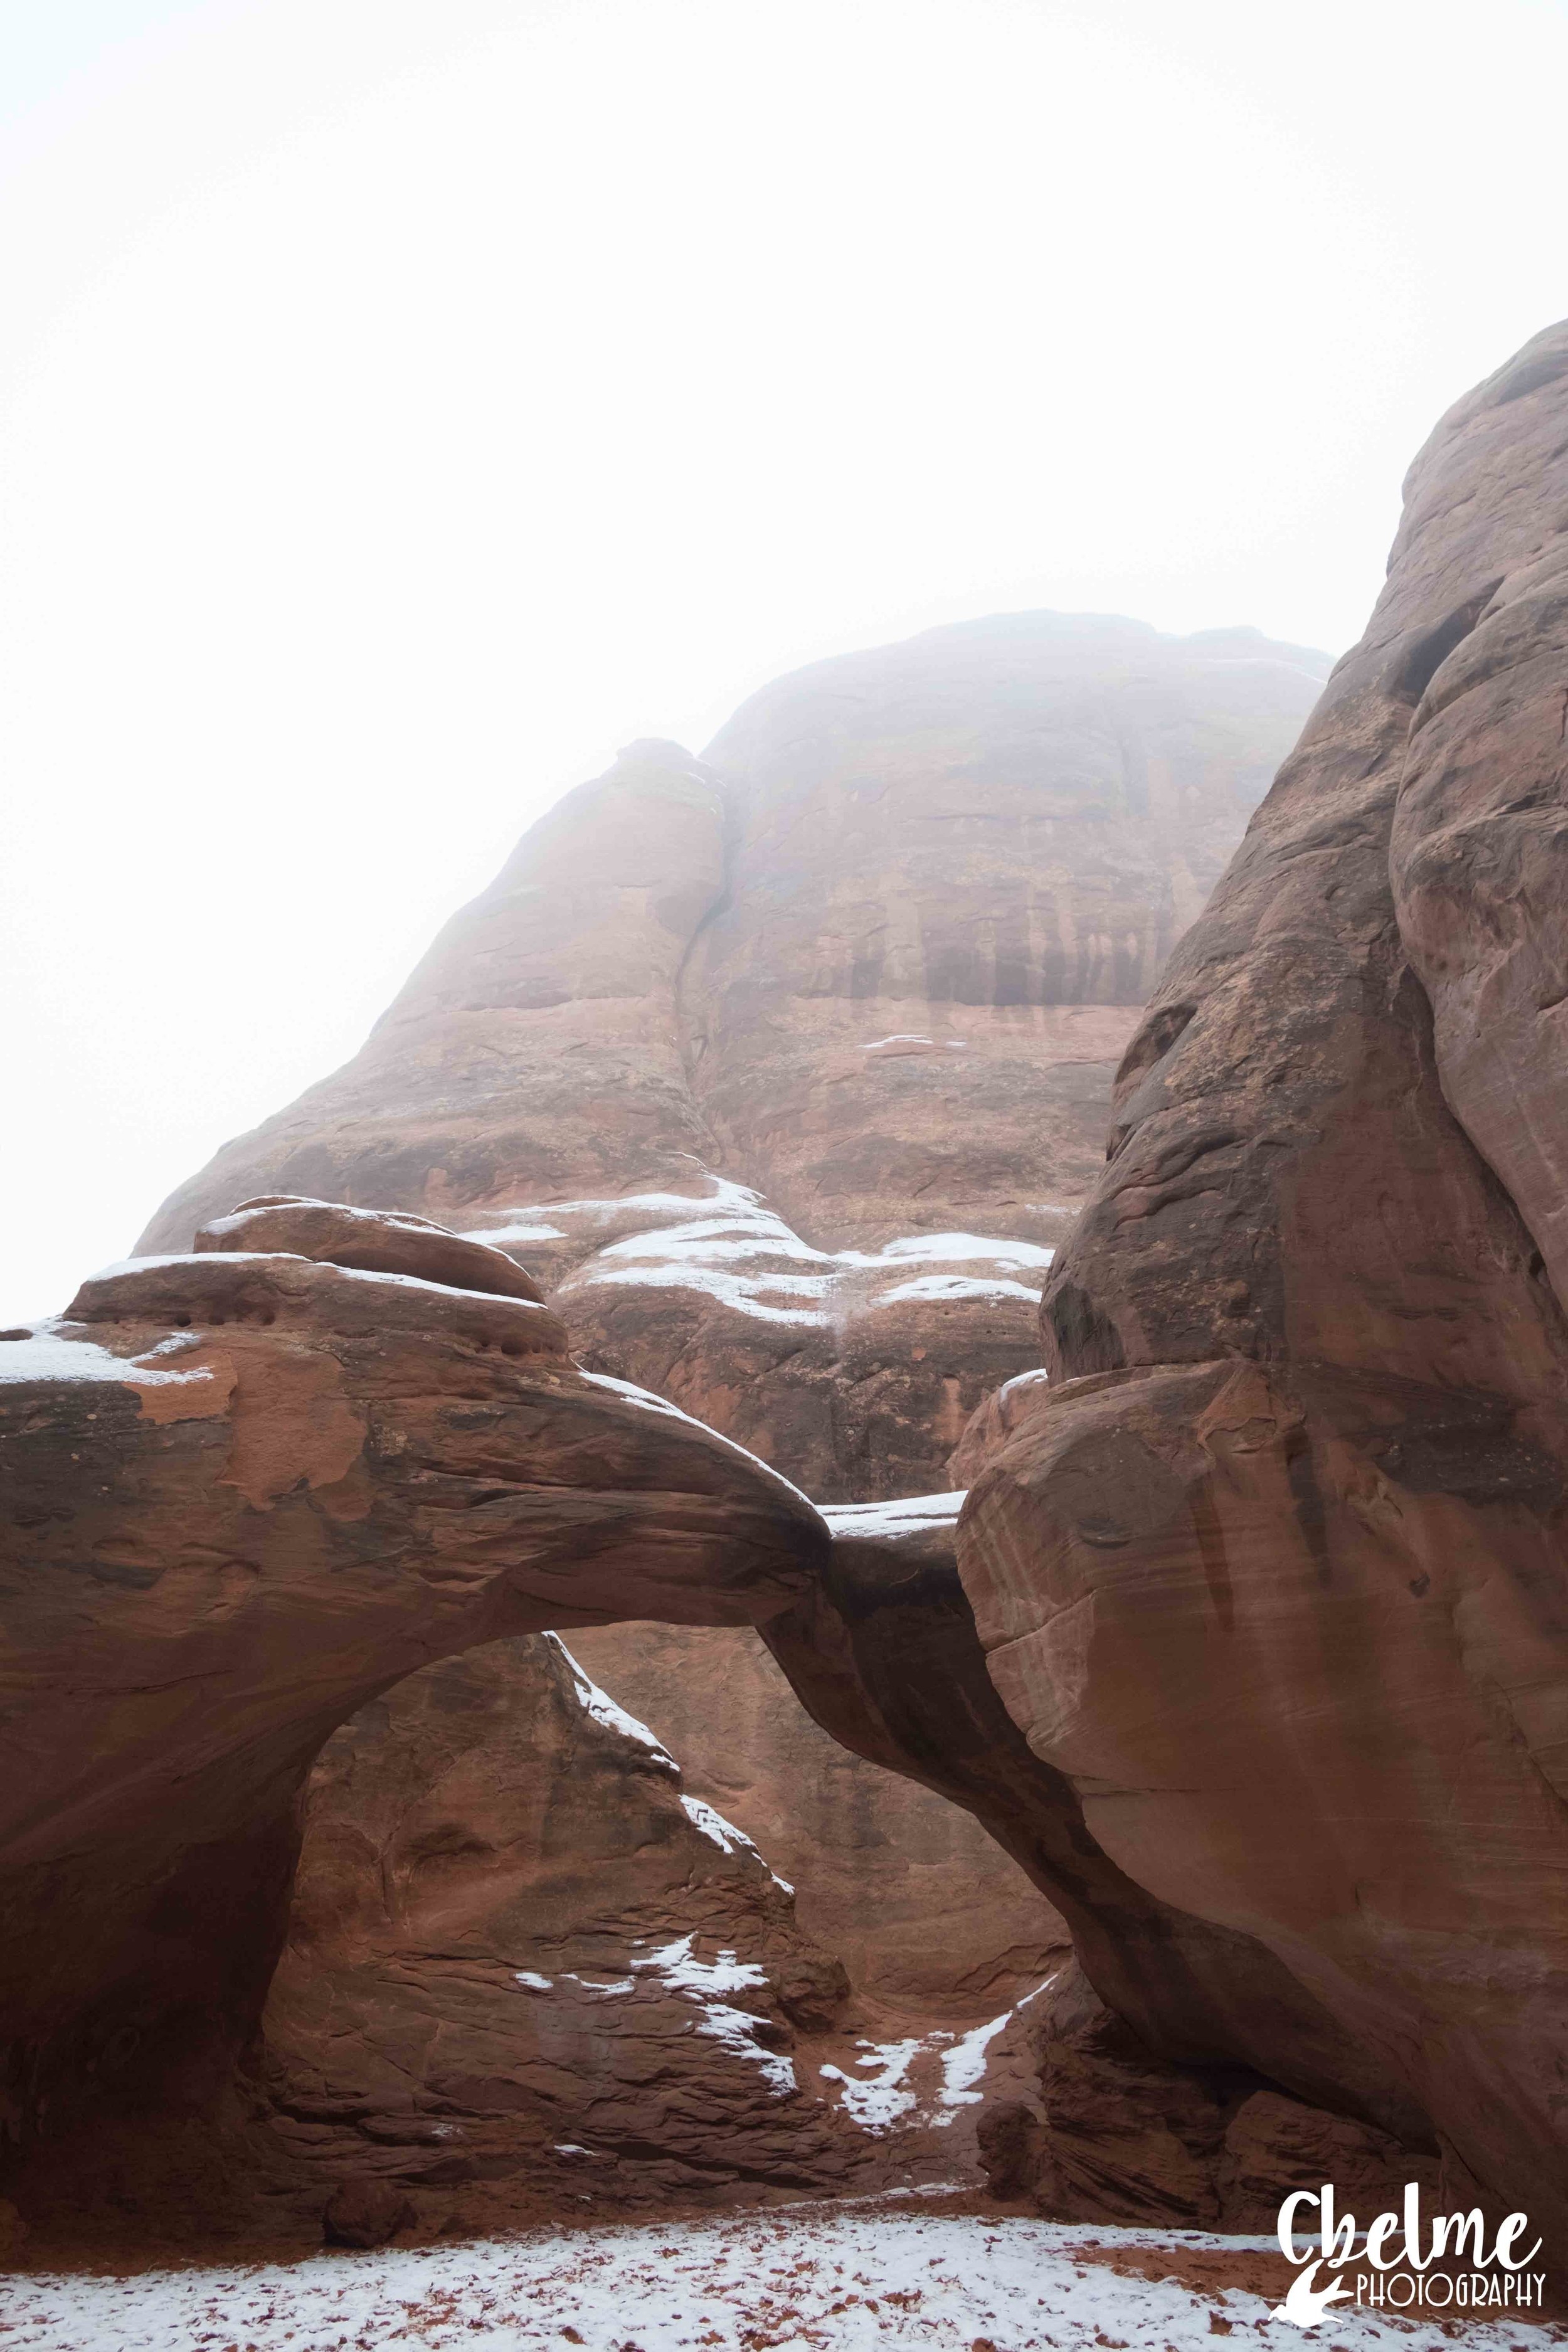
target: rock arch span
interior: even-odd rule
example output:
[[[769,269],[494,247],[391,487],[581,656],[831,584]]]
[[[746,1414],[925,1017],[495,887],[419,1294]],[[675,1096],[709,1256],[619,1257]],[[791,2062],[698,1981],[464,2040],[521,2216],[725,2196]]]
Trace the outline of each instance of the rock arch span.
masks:
[[[660,1401],[576,1370],[560,1326],[509,1258],[415,1221],[291,1202],[262,1204],[205,1232],[192,1255],[131,1263],[85,1284],[60,1321],[0,1343],[0,1420],[14,1550],[5,1572],[6,1704],[1,1796],[7,1895],[0,1973],[12,2127],[25,2137],[110,2095],[203,2096],[252,2031],[277,1957],[296,1853],[298,1791],[325,1738],[371,1697],[434,1660],[500,1637],[641,1615],[724,1625],[774,1614],[807,1584],[829,1540],[811,1504],[760,1463]]]
[[[576,1368],[560,1326],[512,1260],[418,1219],[274,1197],[204,1227],[190,1255],[130,1262],[84,1284],[62,1318],[0,1341],[0,1428],[16,1550],[6,1576],[5,1924],[0,1952],[8,2125],[15,2151],[61,2145],[107,2114],[204,2112],[225,2096],[259,2019],[285,1934],[304,1780],[328,1738],[370,1700],[438,1660],[514,1636],[631,1619],[759,1626],[812,1716],[849,1748],[967,1807],[1065,1912],[1094,1982],[1152,2049],[1175,2062],[1267,2065],[1271,2053],[1250,2025],[1260,1983],[1295,2027],[1285,2078],[1303,2096],[1420,2131],[1414,2118],[1267,1952],[1146,1896],[1095,1844],[1068,1780],[1031,1754],[992,1685],[953,1559],[957,1496],[822,1515],[784,1478],[663,1401]]]

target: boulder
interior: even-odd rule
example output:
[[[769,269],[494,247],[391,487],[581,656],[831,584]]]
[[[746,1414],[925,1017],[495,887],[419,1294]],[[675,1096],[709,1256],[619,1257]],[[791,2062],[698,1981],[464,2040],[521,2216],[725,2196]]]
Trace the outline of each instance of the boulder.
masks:
[[[1024,2035],[1034,2074],[1029,2097],[988,2105],[977,2132],[981,2162],[994,2195],[1026,2200],[1050,2220],[1273,2234],[1285,2196],[1331,2179],[1340,2209],[1367,2221],[1381,2210],[1402,2211],[1406,2184],[1414,2181],[1430,2201],[1441,2192],[1436,2152],[1407,2147],[1373,2126],[1281,2094],[1243,2065],[1179,2065],[1161,2060],[1095,1993],[1079,1966],[1069,1962],[1027,2006]]]
[[[379,2248],[415,2219],[413,2200],[393,2183],[357,2178],[342,2183],[329,2200],[323,2212],[323,2231],[329,2242],[360,2249]]]

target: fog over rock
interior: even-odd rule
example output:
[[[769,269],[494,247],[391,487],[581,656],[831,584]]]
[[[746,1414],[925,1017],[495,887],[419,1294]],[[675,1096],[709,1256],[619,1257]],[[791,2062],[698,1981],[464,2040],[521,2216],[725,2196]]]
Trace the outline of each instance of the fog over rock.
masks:
[[[1117,617],[1027,613],[963,624],[811,666],[753,695],[699,760],[669,742],[639,741],[531,828],[491,887],[447,925],[356,1060],[217,1158],[159,1212],[140,1247],[185,1248],[196,1223],[256,1193],[298,1192],[439,1218],[509,1252],[543,1285],[582,1363],[663,1393],[775,1465],[822,1502],[858,1502],[949,1486],[946,1457],[988,1391],[1038,1364],[1037,1301],[1052,1254],[1095,1177],[1115,1066],[1169,949],[1199,909],[1328,674],[1328,657],[1239,630],[1174,638]],[[579,1633],[575,1646],[594,1675],[660,1732],[698,1790],[742,1823],[798,1891],[803,1922],[867,1984],[919,2009],[976,2018],[1037,1982],[1061,1924],[963,1814],[862,1765],[808,1722],[756,1638],[651,1627]]]
[[[1521,2207],[1555,2253],[1564,2241],[1568,1643],[1561,1539],[1568,1453],[1558,1134],[1567,1126],[1560,877],[1568,327],[1553,328],[1453,408],[1415,464],[1384,595],[1235,845],[1321,664],[1243,634],[1167,641],[1126,622],[1019,615],[819,666],[752,698],[701,761],[644,743],[533,828],[494,887],[450,925],[358,1060],[220,1159],[160,1214],[142,1256],[84,1284],[64,1318],[0,1343],[15,1549],[14,1905],[1,1942],[11,2123],[61,2210],[97,2165],[107,2208],[156,2205],[207,2148],[295,2214],[363,2237],[458,2186],[494,2220],[595,2148],[628,2202],[846,2186],[932,2164],[1057,2214],[1257,2227],[1302,2166],[1379,2202],[1414,2180],[1448,2206]]]

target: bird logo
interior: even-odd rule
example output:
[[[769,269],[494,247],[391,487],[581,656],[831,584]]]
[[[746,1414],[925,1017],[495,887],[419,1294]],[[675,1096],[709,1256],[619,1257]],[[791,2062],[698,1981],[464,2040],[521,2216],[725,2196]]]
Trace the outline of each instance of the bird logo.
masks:
[[[1335,2279],[1322,2291],[1313,2291],[1312,2281],[1321,2263],[1314,2260],[1305,2271],[1299,2273],[1293,2280],[1285,2301],[1272,2308],[1271,2316],[1286,2320],[1304,2330],[1313,2327],[1324,2317],[1328,2307],[1331,2303],[1347,2297],[1348,2291],[1342,2281]]]

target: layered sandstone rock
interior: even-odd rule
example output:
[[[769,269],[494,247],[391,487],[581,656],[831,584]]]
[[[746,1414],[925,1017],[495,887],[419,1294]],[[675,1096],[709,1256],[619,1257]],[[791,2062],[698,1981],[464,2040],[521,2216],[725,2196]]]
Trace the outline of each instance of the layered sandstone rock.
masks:
[[[1562,978],[1563,516],[1568,513],[1568,327],[1542,336],[1447,415],[1414,466],[1386,589],[1201,919],[1182,943],[1121,1067],[1110,1164],[1046,1291],[1044,1323],[1054,1384],[999,1440],[975,1483],[961,1536],[961,1566],[995,1683],[1036,1757],[1064,1774],[1100,1848],[1141,1887],[1260,1950],[1352,2037],[1373,2073],[1431,2118],[1459,2195],[1470,2181],[1568,2243],[1568,1596],[1563,1547],[1568,1348],[1561,1279],[1560,1137],[1568,1130]],[[1256,2064],[1289,2085],[1303,2047],[1296,2020],[1238,1959],[1229,2005]]]
[[[1030,1992],[1057,1961],[1069,1934],[1052,1889],[986,1813],[973,1810],[968,1790],[922,1770],[927,1747],[870,1744],[818,1695],[820,1613],[813,1609],[805,1633],[784,1617],[770,1630],[699,1643],[682,1628],[633,1624],[584,1630],[573,1640],[596,1675],[630,1695],[661,1735],[685,1737],[689,1787],[745,1825],[795,1888],[802,1925],[843,1957],[854,1984],[887,2032],[942,2023],[969,2028]],[[940,1672],[954,1687],[953,1644],[967,1630],[969,1663],[981,1667],[952,1556],[960,1494],[895,1505],[826,1507],[839,1577],[849,1560],[872,1560],[898,1584],[924,1561],[919,1617],[942,1586],[930,1630],[941,1650]],[[986,1710],[987,1736],[1011,1742],[1013,1731],[998,1704]],[[912,1654],[900,1649],[893,1673],[908,1670]],[[946,1734],[932,1723],[927,1735],[941,1747]]]
[[[550,1288],[585,1361],[668,1394],[830,1501],[935,1489],[943,1459],[986,1391],[1036,1362],[1034,1308],[1043,1266],[1099,1165],[1111,1073],[1165,955],[1202,905],[1327,674],[1325,657],[1240,631],[1175,639],[1119,618],[1033,614],[962,625],[805,669],[752,697],[699,761],[672,743],[634,743],[606,776],[569,794],[526,835],[493,886],[447,926],[355,1061],[219,1156],[161,1210],[140,1246],[184,1249],[195,1226],[247,1195],[282,1191],[435,1217],[512,1250]]]
[[[85,1284],[60,1321],[0,1340],[0,1465],[6,1523],[1,1848],[6,1892],[0,1950],[7,2123],[22,2141],[109,2105],[199,2105],[224,2081],[253,2030],[286,1927],[300,1787],[325,1738],[359,1706],[436,1658],[505,1635],[630,1616],[745,1624],[774,1612],[809,1580],[828,1540],[812,1507],[763,1465],[657,1399],[576,1369],[556,1318],[520,1290],[513,1263],[438,1234],[304,1203],[262,1206],[207,1240],[260,1239],[264,1248],[137,1261]]]
[[[952,1485],[944,1461],[985,1394],[1038,1364],[1037,1301],[1047,1265],[1100,1160],[1111,1071],[1163,955],[1202,903],[1327,673],[1325,658],[1241,631],[1176,639],[1118,619],[1028,614],[929,632],[905,644],[818,664],[754,696],[699,761],[672,743],[639,742],[531,829],[490,889],[451,922],[355,1061],[219,1157],[161,1211],[141,1246],[184,1249],[195,1224],[246,1195],[283,1190],[440,1218],[511,1254],[541,1280],[584,1365],[667,1395],[831,1503],[916,1494]],[[795,1883],[814,1934],[850,1957],[864,1988],[919,2008],[956,1996],[958,2022],[1027,1988],[1060,1925],[965,1816],[859,1762],[806,1722],[756,1638],[646,1627],[591,1633],[577,1645],[595,1675],[659,1731],[701,1790],[742,1822]]]
[[[959,1495],[816,1514],[780,1481],[667,1406],[563,1367],[548,1312],[515,1295],[515,1271],[431,1228],[320,1202],[267,1200],[216,1223],[199,1240],[268,1244],[142,1263],[87,1284],[60,1324],[7,1342],[3,1457],[12,1517],[28,1531],[6,1593],[13,1764],[5,1958],[14,2171],[30,2219],[57,2250],[240,2237],[370,2242],[396,2231],[540,2219],[589,2199],[622,2210],[965,2176],[987,2107],[1040,2095],[1037,1997],[1066,1958],[1058,1912],[1037,1903],[1003,1969],[963,1979],[961,1938],[946,1946],[944,2019],[915,2029],[853,1992],[840,1960],[800,1933],[790,1889],[550,1636],[505,1638],[545,1611],[593,1623],[631,1594],[677,1623],[754,1614],[805,1707],[856,1755],[965,1807],[1070,1919],[1080,1948],[1151,2041],[1192,2039],[1238,1944],[1147,1897],[1098,1850],[1071,1783],[1032,1756],[990,1682],[953,1559]],[[1214,2096],[1144,2052],[1139,2095],[1207,2116]],[[317,1742],[369,1690],[310,1772],[298,1881],[298,1790]],[[1110,2132],[1103,2176],[1142,2197],[1140,2167]],[[499,1286],[455,1288],[419,1275],[420,1259]],[[1028,1971],[1026,1997],[997,2006],[998,1979]]]
[[[295,2159],[288,2200],[309,2218],[338,2187],[368,2182],[414,2194],[413,2220],[426,2227],[520,2218],[590,2200],[616,2209],[846,2188],[875,2168],[882,2149],[826,2096],[811,2058],[843,2024],[849,1990],[841,1964],[799,1934],[790,1894],[741,1832],[684,1790],[675,1760],[585,1678],[559,1642],[548,1635],[489,1644],[416,1674],[359,1713],[329,1741],[312,1774],[289,1934],[264,2017],[271,2129]]]
[[[1026,2049],[1034,2075],[1026,2099],[993,2101],[980,2120],[981,2159],[993,2188],[1005,2198],[1026,2198],[1050,2219],[1207,2229],[1272,2236],[1283,2199],[1310,2183],[1333,2182],[1339,2209],[1367,2219],[1382,2210],[1401,2210],[1407,2183],[1415,2181],[1431,2200],[1439,2193],[1438,2160],[1364,2123],[1287,2096],[1242,2066],[1162,2064],[1127,2023],[1100,2000],[1076,1964],[1069,1964],[1021,2012],[1011,2055],[1016,2068]]]
[[[976,2127],[994,2101],[1030,2091],[1038,2071],[1034,2020],[1041,1974],[1017,2011],[980,2008],[977,2026],[898,2032],[853,1994],[842,1962],[801,1934],[792,1892],[732,1823],[687,1789],[674,1759],[588,1680],[555,1637],[491,1643],[423,1671],[363,1709],[330,1740],[312,1775],[289,1935],[265,2014],[266,2134],[286,2153],[268,2201],[276,2221],[310,2226],[350,2191],[385,2219],[404,2198],[416,2230],[507,2225],[592,2205],[618,2213],[879,2189],[974,2172]],[[1046,1980],[1064,1970],[1060,1948],[1045,1956]]]
[[[819,663],[761,691],[723,729],[705,757],[731,782],[731,890],[697,940],[683,989],[695,1094],[729,1157],[813,1243],[868,1246],[940,1225],[1050,1242],[1092,1181],[1101,1153],[1110,1074],[1170,950],[1202,907],[1327,675],[1325,657],[1240,630],[1174,639],[1116,617],[1023,614],[937,629],[892,646]]]
[[[723,1641],[724,1671],[717,1674],[684,1628],[650,1625],[585,1630],[573,1634],[574,1652],[638,1696],[653,1724],[681,1727],[700,1759],[684,1769],[688,1787],[731,1818],[743,1819],[772,1863],[795,1889],[801,1926],[843,1958],[867,2020],[885,2035],[974,2026],[1030,1992],[1058,1959],[1068,1932],[1055,1905],[987,1838],[968,1812],[875,1767],[824,1732],[805,1711],[760,1633]],[[692,1723],[699,1707],[704,1712],[700,1738]],[[829,1510],[830,1522],[840,1525],[848,1513]]]
[[[831,1510],[832,1551],[796,1601],[760,1628],[800,1701],[833,1738],[868,1760],[922,1784],[971,1812],[1059,1913],[1091,1983],[1154,2061],[1185,2067],[1244,2066],[1309,2102],[1360,2117],[1403,2142],[1430,2142],[1427,2121],[1405,2087],[1263,1944],[1245,1932],[1207,1921],[1134,1881],[1098,1840],[1075,1781],[1034,1750],[1004,1704],[959,1575],[955,1542],[963,1496],[956,1494],[894,1505]]]

